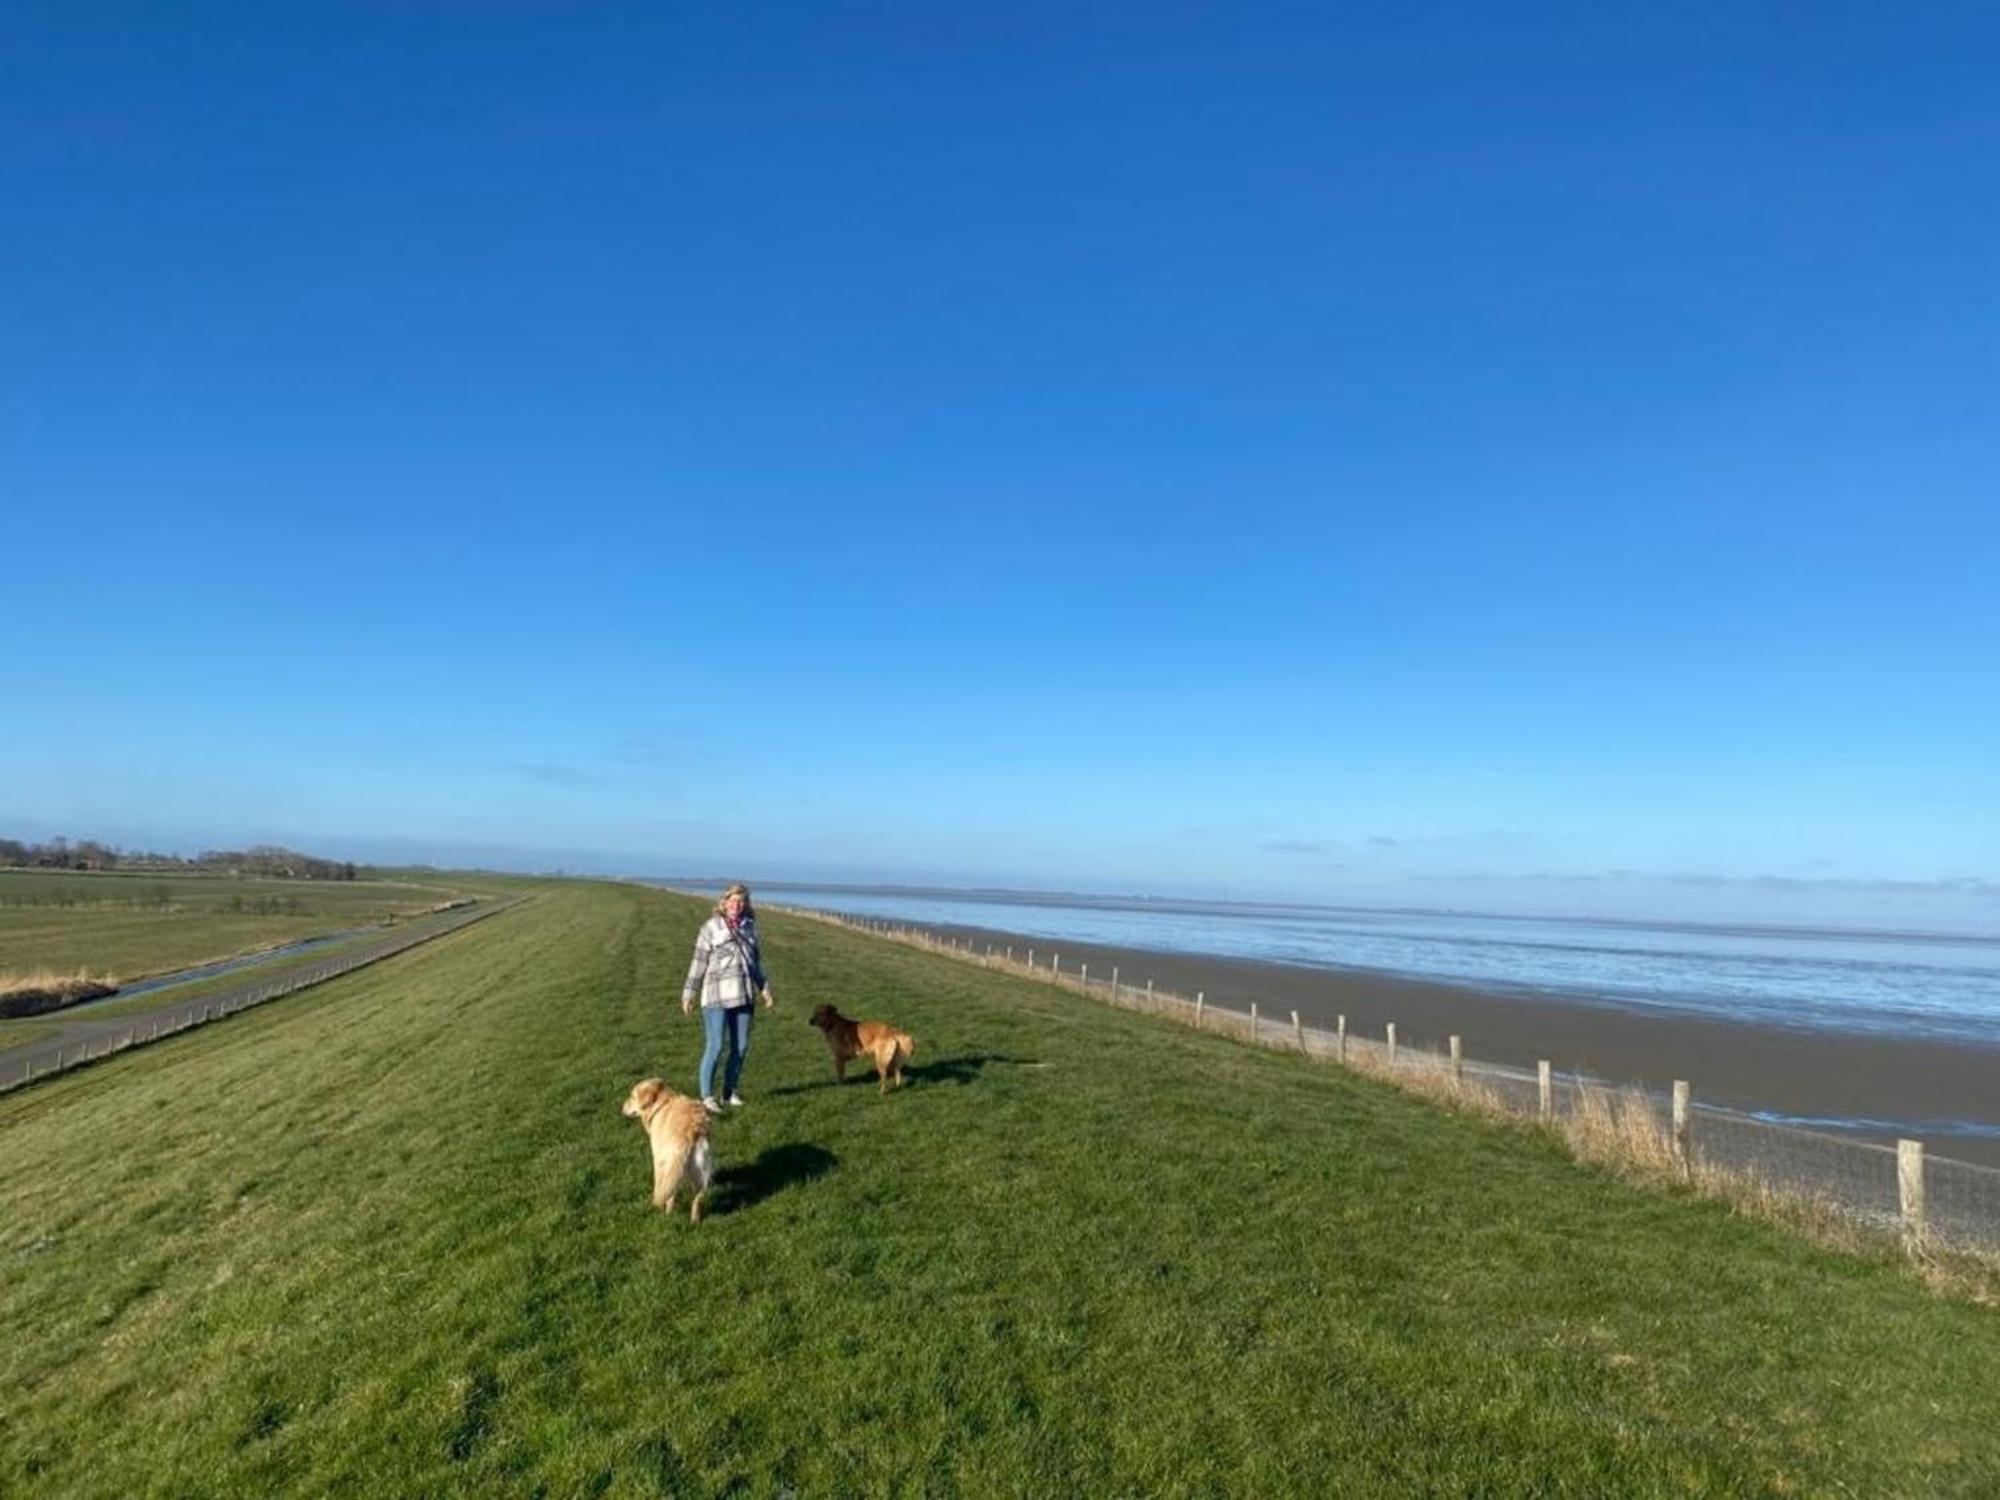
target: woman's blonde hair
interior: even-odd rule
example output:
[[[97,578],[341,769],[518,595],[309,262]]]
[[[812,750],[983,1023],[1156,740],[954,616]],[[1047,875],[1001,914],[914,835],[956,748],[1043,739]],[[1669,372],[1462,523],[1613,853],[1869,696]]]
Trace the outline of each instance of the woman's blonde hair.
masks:
[[[726,904],[732,896],[739,895],[743,897],[745,911],[752,910],[751,894],[748,886],[738,881],[729,885],[715,904],[714,911],[716,915],[724,914]]]

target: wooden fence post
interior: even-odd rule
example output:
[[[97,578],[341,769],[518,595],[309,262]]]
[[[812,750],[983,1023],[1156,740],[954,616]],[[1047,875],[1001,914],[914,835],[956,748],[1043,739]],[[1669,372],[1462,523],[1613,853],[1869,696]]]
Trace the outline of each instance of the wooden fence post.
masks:
[[[1032,969],[1034,966],[1034,951],[1031,947],[1027,949],[1026,966]]]
[[[1461,1037],[1455,1034],[1449,1036],[1448,1043],[1451,1071],[1454,1088],[1463,1088],[1463,1062]]]
[[[1340,1063],[1345,1064],[1348,1056],[1347,1041],[1347,1017],[1341,1013],[1337,1018],[1337,1059]]]
[[[1153,1009],[1154,993],[1154,981],[1149,977],[1146,986],[1146,993],[1147,1005],[1149,1012]]]
[[[1389,1022],[1386,1029],[1387,1047],[1387,1062],[1391,1068],[1395,1067],[1397,1055],[1397,1043],[1396,1026],[1395,1022]]]
[[[1689,1108],[1691,1090],[1688,1080],[1674,1080],[1672,1087],[1672,1109],[1671,1142],[1672,1154],[1684,1173],[1691,1169]]]
[[[1252,1045],[1256,1045],[1259,1039],[1258,1032],[1258,1009],[1257,1002],[1252,1001],[1250,1005],[1250,1029]]]
[[[1119,969],[1118,965],[1113,965],[1111,973],[1111,989],[1113,1000],[1118,999]]]
[[[1087,993],[1088,985],[1088,965],[1087,962],[1080,964],[1080,983]]]
[[[1551,1119],[1553,1114],[1552,1064],[1549,1060],[1538,1060],[1539,1112],[1542,1119]]]
[[[1195,1029],[1200,1030],[1202,1027],[1205,998],[1205,991],[1198,991],[1195,1004],[1194,1019]]]
[[[1897,1147],[1898,1186],[1903,1235],[1906,1246],[1913,1250],[1922,1244],[1925,1234],[1924,1146],[1920,1140],[1898,1139]]]
[[[1302,1022],[1298,1011],[1294,1009],[1291,1014],[1297,1046],[1301,1053],[1306,1052],[1306,1046]]]

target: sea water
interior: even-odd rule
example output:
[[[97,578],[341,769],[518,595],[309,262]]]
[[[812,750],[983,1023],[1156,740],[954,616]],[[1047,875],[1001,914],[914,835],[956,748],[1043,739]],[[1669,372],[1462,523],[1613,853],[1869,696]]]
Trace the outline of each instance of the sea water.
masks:
[[[1593,1005],[1787,1027],[2000,1044],[2000,938],[1916,933],[1492,915],[1477,913],[1030,895],[769,886],[758,889],[760,899],[915,925],[984,927],[1047,940],[1387,973],[1493,989],[1529,991]]]

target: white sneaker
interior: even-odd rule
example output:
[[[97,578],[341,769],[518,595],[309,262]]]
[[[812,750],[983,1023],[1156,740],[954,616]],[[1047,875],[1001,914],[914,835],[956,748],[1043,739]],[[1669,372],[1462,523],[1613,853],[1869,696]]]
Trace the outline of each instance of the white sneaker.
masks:
[[[734,1108],[743,1106],[744,1102],[739,1094],[732,1093],[725,1102],[729,1107]]]
[[[712,1115],[720,1115],[723,1111],[723,1106],[712,1096],[704,1096],[701,1101],[703,1108]]]

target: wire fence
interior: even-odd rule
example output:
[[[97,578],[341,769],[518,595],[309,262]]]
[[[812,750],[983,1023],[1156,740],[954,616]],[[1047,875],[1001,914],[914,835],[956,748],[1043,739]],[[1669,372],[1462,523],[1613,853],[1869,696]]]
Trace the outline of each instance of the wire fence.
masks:
[[[1777,1123],[1697,1101],[1685,1082],[1666,1094],[1541,1064],[1534,1070],[1465,1058],[1454,1036],[1445,1052],[1399,1043],[1393,1023],[1381,1038],[1352,1035],[1342,1016],[1332,1031],[1303,1024],[1296,1012],[1239,1011],[1185,995],[1060,967],[1059,955],[1008,949],[919,927],[813,909],[790,908],[791,913],[1032,978],[1107,1002],[1275,1050],[1293,1051],[1388,1078],[1418,1091],[1563,1128],[1581,1152],[1651,1165],[1697,1180],[1774,1198],[1815,1215],[1831,1215],[1860,1228],[1897,1233],[1911,1248],[2000,1252],[2000,1169],[1934,1156],[1916,1139],[1890,1146]]]
[[[0,1094],[244,1011],[370,965],[518,906],[530,897],[520,897],[496,904],[483,903],[455,911],[434,922],[412,924],[349,946],[318,961],[176,1003],[167,991],[161,991],[162,1004],[138,1014],[98,1024],[89,1035],[50,1040],[11,1049],[0,1055]],[[66,1018],[58,1011],[47,1019],[90,1022],[88,1015]]]

